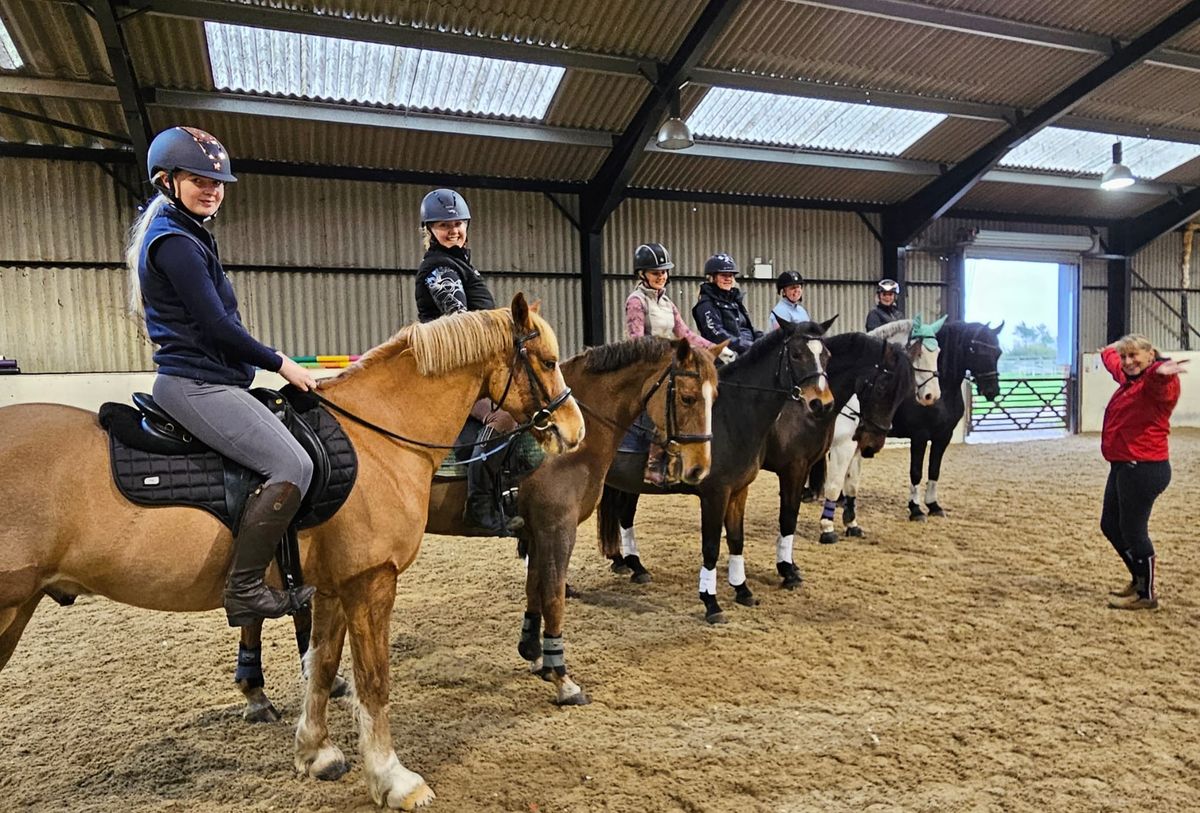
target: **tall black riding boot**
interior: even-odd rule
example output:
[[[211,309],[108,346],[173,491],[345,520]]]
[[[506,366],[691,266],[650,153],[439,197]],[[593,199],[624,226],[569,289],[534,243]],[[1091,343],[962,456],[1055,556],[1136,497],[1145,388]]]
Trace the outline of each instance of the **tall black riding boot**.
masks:
[[[288,592],[272,589],[264,583],[264,575],[279,543],[300,506],[302,496],[295,484],[283,482],[261,487],[251,494],[247,500],[234,544],[233,562],[224,594],[224,605],[230,626],[244,626],[263,618],[277,618],[302,608],[315,593],[315,588],[307,586]]]

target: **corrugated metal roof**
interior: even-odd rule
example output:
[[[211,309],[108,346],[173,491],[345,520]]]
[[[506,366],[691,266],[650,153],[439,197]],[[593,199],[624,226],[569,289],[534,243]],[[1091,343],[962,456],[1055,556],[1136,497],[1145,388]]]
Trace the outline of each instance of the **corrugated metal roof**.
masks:
[[[981,182],[968,191],[958,204],[961,208],[1026,213],[1032,215],[1085,215],[1100,218],[1118,218],[1134,216],[1164,201],[1156,196],[1103,191],[1097,186],[1096,190],[1072,189],[1012,183],[993,183]]]
[[[558,67],[409,48],[208,22],[204,23],[214,83],[220,89],[323,100],[392,105],[405,108],[439,112],[468,113],[531,120],[542,120],[566,69]]]
[[[711,88],[686,121],[696,137],[784,146],[869,154],[898,155],[947,117],[943,114],[895,109],[881,106],[857,104],[716,87]]]
[[[121,136],[127,135],[126,125],[118,104],[0,93],[0,106],[7,107],[79,125],[90,129]],[[86,147],[115,148],[121,144],[90,135],[5,114],[0,116],[0,141]]]
[[[1140,0],[1136,3],[1125,0],[1073,0],[1069,2],[1047,2],[1043,0],[923,0],[927,5],[963,10],[994,17],[1126,39],[1130,39],[1148,29],[1181,6],[1186,0]]]
[[[141,14],[126,23],[127,41],[139,81],[142,85],[191,90],[215,90],[213,82],[203,21]]]
[[[2,18],[0,18],[0,69],[7,70],[15,70],[23,66],[24,62]]]
[[[662,153],[655,153],[647,156],[633,181],[632,186],[695,191],[717,191],[750,194],[872,203],[888,203],[903,199],[930,180],[923,176],[797,166],[760,162],[714,159]]]
[[[150,109],[156,130],[183,123],[215,133],[230,150],[235,164],[239,156],[302,163],[370,167],[401,168],[407,170],[555,180],[590,180],[608,152],[601,148],[432,133],[293,120],[282,122],[278,119],[160,107]]]
[[[1161,182],[1188,185],[1200,185],[1200,157],[1187,162],[1164,174],[1157,179]],[[1196,278],[1200,281],[1200,275]]]
[[[1184,163],[1200,156],[1200,145],[1142,138],[1116,137],[1110,134],[1047,127],[1007,153],[999,163],[1004,166],[1080,174],[1102,175],[1112,163],[1112,144],[1118,140],[1122,145],[1123,163],[1139,178],[1155,178]]]
[[[618,132],[624,129],[649,91],[649,85],[641,78],[620,76],[569,69],[546,115],[546,123],[556,126],[593,129]]]
[[[32,75],[103,82],[111,76],[98,28],[89,16],[76,4],[47,2],[43,0],[0,0],[0,13],[25,64],[21,72]]]
[[[1154,125],[1168,126],[1200,130],[1200,83],[1195,72],[1143,64],[1117,77],[1089,96],[1073,109],[1073,113],[1093,118],[1141,124],[1148,128],[1147,135],[1153,136]]]
[[[953,163],[963,159],[1007,128],[1004,122],[973,119],[950,116],[909,147],[900,157],[908,159]]]
[[[977,36],[777,0],[746,3],[704,61],[705,66],[869,88],[1027,107],[1035,106],[1103,59],[1099,55],[1066,51]]]

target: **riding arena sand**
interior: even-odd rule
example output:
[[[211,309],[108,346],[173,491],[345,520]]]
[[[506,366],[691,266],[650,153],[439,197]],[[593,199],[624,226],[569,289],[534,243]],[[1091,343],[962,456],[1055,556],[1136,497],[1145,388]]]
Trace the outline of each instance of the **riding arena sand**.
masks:
[[[868,537],[818,546],[817,506],[803,506],[795,557],[807,580],[797,592],[780,591],[774,568],[778,480],[764,472],[751,488],[747,514],[747,573],[759,607],[734,605],[722,551],[718,588],[729,624],[709,627],[697,596],[699,509],[691,497],[643,497],[638,528],[642,555],[655,580],[643,586],[611,573],[596,549],[594,520],[581,527],[570,580],[583,596],[569,601],[565,639],[568,666],[594,702],[583,707],[556,708],[551,686],[532,676],[515,651],[524,607],[523,570],[510,541],[427,537],[417,562],[401,576],[391,632],[391,725],[401,762],[424,775],[438,796],[433,811],[752,813],[812,811],[1179,811],[1200,809],[1200,560],[1194,511],[1200,472],[1200,430],[1177,430],[1172,437],[1174,480],[1157,504],[1150,528],[1159,554],[1161,609],[1155,613],[1108,610],[1107,593],[1128,578],[1097,526],[1105,475],[1097,434],[1013,443],[951,446],[937,495],[950,516],[918,524],[906,520],[908,451],[892,447],[865,464],[859,514]],[[220,612],[185,615],[147,612],[84,596],[69,608],[44,600],[0,680],[0,811],[97,813],[373,810],[365,788],[349,700],[331,702],[331,733],[354,767],[343,779],[329,783],[299,778],[292,768],[293,733],[302,691],[291,624],[271,621],[264,630],[264,667],[283,723],[245,724],[232,675],[238,640]]]

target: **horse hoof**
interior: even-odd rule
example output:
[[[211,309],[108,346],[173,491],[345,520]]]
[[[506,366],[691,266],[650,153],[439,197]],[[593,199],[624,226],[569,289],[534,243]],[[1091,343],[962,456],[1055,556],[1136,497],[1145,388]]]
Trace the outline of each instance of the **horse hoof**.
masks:
[[[838,534],[834,531],[828,531],[821,534],[819,538],[819,543],[827,545],[830,544],[835,544],[838,540]]]
[[[758,606],[760,600],[748,592],[744,595],[737,595],[734,600],[739,604],[750,607]]]
[[[281,720],[281,715],[273,705],[269,701],[264,704],[247,705],[242,714],[244,721],[252,723],[273,723]]]
[[[918,513],[909,515],[909,521],[916,522],[925,522],[928,518],[922,513]]]
[[[946,518],[946,511],[940,507],[937,503],[927,503],[928,516]]]
[[[723,611],[717,611],[717,612],[706,615],[705,619],[708,624],[713,625],[722,625],[727,623],[727,619]]]
[[[346,774],[349,770],[349,764],[344,759],[330,764],[313,773],[312,776],[321,781],[336,781]]]
[[[799,573],[795,573],[784,577],[784,578],[780,585],[781,589],[794,590],[802,585],[802,578]]]
[[[423,781],[419,786],[401,798],[393,805],[392,800],[392,793],[387,796],[387,807],[408,811],[427,806],[433,802],[435,794]]]
[[[583,594],[578,590],[576,589],[568,582],[565,587],[565,598],[572,599],[580,598]]]
[[[630,581],[637,584],[647,584],[652,582],[652,576],[648,571],[642,570],[644,571],[632,573]]]
[[[625,575],[631,573],[632,569],[626,564],[623,558],[613,558],[610,567],[611,572],[618,575]]]
[[[847,527],[844,534],[848,537],[852,537],[861,538],[865,536],[863,529],[858,526]]]
[[[588,705],[591,701],[581,689],[580,691],[574,694],[564,697],[557,698],[555,702],[557,706],[577,706]]]
[[[350,684],[345,678],[340,675],[335,675],[334,679],[331,685],[330,694],[330,698],[340,698],[348,696],[352,693]]]

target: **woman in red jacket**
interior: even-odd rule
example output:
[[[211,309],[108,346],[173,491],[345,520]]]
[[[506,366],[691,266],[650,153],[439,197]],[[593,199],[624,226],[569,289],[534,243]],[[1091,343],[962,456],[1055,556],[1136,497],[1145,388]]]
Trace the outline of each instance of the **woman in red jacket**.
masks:
[[[1155,587],[1155,552],[1148,534],[1148,522],[1155,499],[1165,490],[1171,479],[1168,446],[1169,420],[1180,394],[1179,374],[1185,372],[1184,362],[1162,358],[1146,337],[1131,333],[1101,350],[1101,361],[1119,385],[1105,409],[1101,450],[1110,467],[1103,500],[1101,530],[1121,557],[1130,573],[1131,581],[1124,589],[1113,592],[1109,602],[1113,608],[1130,610],[1155,609],[1158,605]]]

